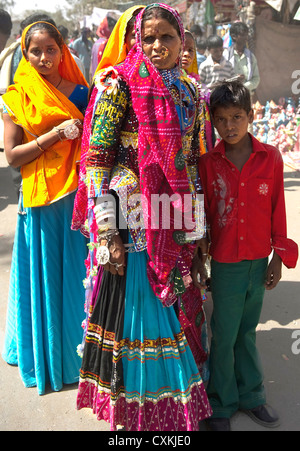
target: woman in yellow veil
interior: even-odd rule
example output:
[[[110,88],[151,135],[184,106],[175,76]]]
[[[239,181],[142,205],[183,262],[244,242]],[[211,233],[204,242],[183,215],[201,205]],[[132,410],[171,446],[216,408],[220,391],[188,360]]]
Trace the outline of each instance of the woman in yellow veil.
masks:
[[[84,275],[84,259],[86,255],[86,240],[81,234],[70,229],[75,194],[78,184],[77,162],[80,157],[80,138],[82,131],[83,114],[88,101],[88,86],[56,27],[46,22],[37,22],[25,28],[21,41],[23,56],[15,75],[14,82],[3,97],[5,133],[4,137],[5,151],[9,163],[14,166],[21,166],[23,185],[23,194],[20,198],[19,212],[13,250],[5,342],[2,356],[7,363],[17,365],[25,387],[37,386],[38,394],[44,394],[48,381],[56,392],[65,384],[76,383],[81,361],[75,349],[81,337],[81,328],[84,293],[82,282]]]
[[[185,43],[183,51],[182,62],[182,66],[186,73],[197,81],[199,82],[200,81],[200,77],[198,73],[197,59],[196,52],[196,45],[195,40],[191,32],[187,30],[185,30]]]
[[[119,19],[114,28],[111,34],[95,73],[94,80],[98,73],[111,66],[118,65],[124,61],[129,51],[134,44],[134,22],[137,15],[144,6],[136,5],[125,11]]]

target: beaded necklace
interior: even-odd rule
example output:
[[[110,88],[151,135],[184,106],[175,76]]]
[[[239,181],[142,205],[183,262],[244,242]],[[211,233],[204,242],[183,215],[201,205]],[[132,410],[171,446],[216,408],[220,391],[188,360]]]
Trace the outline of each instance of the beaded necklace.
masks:
[[[175,84],[176,80],[180,77],[180,71],[178,66],[173,67],[175,68],[169,69],[164,69],[159,71],[162,77],[165,84],[169,91],[170,91],[171,86]]]
[[[186,134],[187,130],[191,124],[191,120],[193,116],[194,108],[194,103],[191,97],[191,94],[185,85],[181,81],[181,77],[180,68],[176,66],[171,69],[164,69],[159,71],[166,86],[171,95],[175,105],[178,115],[180,123],[181,133],[182,136]]]

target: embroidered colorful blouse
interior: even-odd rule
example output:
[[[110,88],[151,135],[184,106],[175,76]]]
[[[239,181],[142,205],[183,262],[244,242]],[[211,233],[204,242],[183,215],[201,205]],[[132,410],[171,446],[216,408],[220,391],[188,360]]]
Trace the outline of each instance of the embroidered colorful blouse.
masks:
[[[122,191],[119,187],[131,185],[130,194],[136,193],[139,189],[138,136],[139,124],[133,109],[129,89],[124,80],[119,80],[117,89],[113,95],[108,91],[103,91],[103,87],[99,86],[99,92],[95,108],[89,149],[86,160],[86,182],[88,189],[88,194],[90,198],[102,196],[108,193],[108,189],[114,189],[122,198]],[[198,88],[188,78],[184,77],[179,81],[179,68],[172,71],[163,71],[162,76],[173,97],[178,113],[179,119],[181,119],[179,108],[180,101],[179,94],[179,82],[183,92],[184,116],[181,124],[182,132],[183,156],[187,169],[191,191],[195,196],[202,191],[197,169],[200,150],[205,151],[206,136],[204,130],[205,112],[199,98]],[[143,241],[138,241],[133,227],[130,231],[137,250],[144,250],[146,245],[144,232],[138,237]],[[198,237],[203,236],[205,227],[203,210],[198,209],[197,222]],[[132,210],[121,200],[121,207],[130,229],[130,218],[133,219]]]

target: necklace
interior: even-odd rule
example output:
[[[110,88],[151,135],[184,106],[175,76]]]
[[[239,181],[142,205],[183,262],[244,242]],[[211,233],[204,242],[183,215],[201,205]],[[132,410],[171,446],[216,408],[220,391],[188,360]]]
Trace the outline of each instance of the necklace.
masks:
[[[55,86],[56,90],[58,88],[62,81],[63,77],[61,76],[59,83]]]
[[[175,68],[169,69],[164,69],[160,70],[160,73],[168,89],[170,90],[171,87],[180,76],[180,71],[178,66],[173,67]]]

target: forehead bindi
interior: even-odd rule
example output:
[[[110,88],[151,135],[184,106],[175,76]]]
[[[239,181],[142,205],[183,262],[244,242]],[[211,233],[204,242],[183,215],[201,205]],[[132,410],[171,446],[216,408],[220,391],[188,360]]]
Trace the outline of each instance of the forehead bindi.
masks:
[[[167,20],[159,18],[152,18],[144,22],[143,31],[143,35],[152,34],[160,35],[162,34],[171,33],[173,34],[178,32],[176,30]]]
[[[48,34],[47,32],[41,30],[37,30],[39,31],[36,31],[31,35],[30,40],[29,48],[32,47],[40,46],[42,45],[53,46],[57,45],[55,39]]]
[[[185,46],[184,44],[185,49],[189,49],[190,51],[190,49],[194,50],[194,43],[193,39],[189,36],[186,36],[185,39]]]
[[[194,45],[194,41],[192,37],[188,35],[186,35],[185,38],[185,42],[188,46],[192,46]]]

